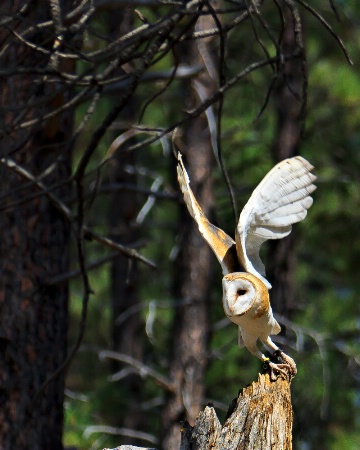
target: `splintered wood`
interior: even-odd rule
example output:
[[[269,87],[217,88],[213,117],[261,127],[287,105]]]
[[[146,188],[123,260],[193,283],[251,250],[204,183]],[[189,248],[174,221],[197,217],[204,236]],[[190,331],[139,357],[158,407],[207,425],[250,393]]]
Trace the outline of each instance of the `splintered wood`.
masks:
[[[273,382],[269,378],[269,374],[259,375],[258,380],[242,390],[230,406],[225,422],[222,427],[212,406],[207,406],[199,415],[193,427],[186,423],[184,423],[180,450],[292,450],[292,423],[293,417],[290,388],[290,383],[280,378]]]

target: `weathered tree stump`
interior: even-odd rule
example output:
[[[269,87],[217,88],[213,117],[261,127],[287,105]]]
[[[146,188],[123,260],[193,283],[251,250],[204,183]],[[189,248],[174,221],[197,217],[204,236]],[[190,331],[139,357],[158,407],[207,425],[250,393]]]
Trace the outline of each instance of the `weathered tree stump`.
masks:
[[[280,378],[274,382],[270,381],[269,374],[259,375],[258,380],[242,390],[230,406],[225,422],[222,427],[212,406],[207,406],[199,415],[193,427],[186,423],[184,425],[180,450],[268,450],[292,450],[292,421],[293,417],[289,382]]]
[[[293,416],[289,381],[279,378],[275,381],[271,381],[268,374],[259,374],[258,380],[240,391],[238,397],[231,403],[223,427],[221,424],[212,406],[206,406],[204,410],[200,412],[193,427],[187,421],[183,424],[180,450],[292,450],[292,426]],[[130,446],[120,446],[118,450],[130,450]]]

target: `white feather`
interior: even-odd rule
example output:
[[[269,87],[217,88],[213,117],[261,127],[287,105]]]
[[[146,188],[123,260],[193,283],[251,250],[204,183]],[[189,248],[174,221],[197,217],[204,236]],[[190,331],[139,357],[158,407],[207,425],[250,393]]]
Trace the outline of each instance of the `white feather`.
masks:
[[[317,178],[310,172],[314,166],[300,156],[284,160],[278,164],[267,174],[254,191],[241,213],[236,232],[236,241],[238,256],[245,270],[259,277],[270,290],[271,285],[265,278],[265,269],[259,255],[260,248],[263,242],[269,239],[279,239],[288,235],[291,231],[291,225],[304,219],[313,201],[309,195],[316,189],[312,182]]]

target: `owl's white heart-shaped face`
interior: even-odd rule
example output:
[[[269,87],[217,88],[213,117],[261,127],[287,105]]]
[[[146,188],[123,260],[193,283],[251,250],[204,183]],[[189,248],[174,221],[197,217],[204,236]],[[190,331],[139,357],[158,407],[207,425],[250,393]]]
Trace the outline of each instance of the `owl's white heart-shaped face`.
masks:
[[[252,307],[262,293],[266,294],[266,288],[260,280],[250,274],[241,272],[236,272],[224,276],[222,281],[223,293],[223,305],[225,313],[229,317],[240,316],[246,314]]]

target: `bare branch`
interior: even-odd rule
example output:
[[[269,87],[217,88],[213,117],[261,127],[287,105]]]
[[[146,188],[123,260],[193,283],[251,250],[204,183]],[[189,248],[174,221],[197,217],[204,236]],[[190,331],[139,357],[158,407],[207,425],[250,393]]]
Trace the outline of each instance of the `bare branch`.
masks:
[[[137,369],[139,375],[144,376],[149,376],[153,378],[160,386],[170,392],[173,392],[174,388],[172,384],[168,379],[158,372],[150,367],[135,359],[127,355],[112,351],[104,350],[99,353],[99,359],[103,360],[108,358],[123,362]],[[112,381],[116,381],[116,374],[111,377]]]
[[[140,143],[131,146],[126,150],[131,151],[149,145],[155,142],[189,120],[201,114],[210,106],[218,101],[221,95],[236,85],[238,81],[245,77],[254,71],[272,64],[278,61],[278,57],[272,57],[272,58],[256,62],[250,65],[235,76],[227,81],[226,85],[222,86],[212,95],[204,101],[197,107],[191,111],[188,111],[186,117],[179,120],[154,136],[145,140]],[[295,59],[299,57],[299,55],[296,51],[293,55],[285,55],[283,58],[284,61]]]
[[[143,432],[126,428],[122,428],[114,427],[103,425],[93,425],[91,426],[87,426],[84,431],[84,437],[87,438],[92,434],[97,433],[101,433],[115,435],[120,435],[125,436],[131,438],[139,439],[154,444],[158,444],[158,439],[154,436],[148,433]]]
[[[68,281],[81,275],[80,269],[61,274],[56,276],[48,279],[43,282],[47,285],[57,285]],[[119,256],[119,252],[114,252],[106,256],[86,265],[86,272],[97,268],[111,261],[115,258]]]
[[[2,158],[0,162],[6,165],[15,172],[25,178],[34,182],[34,185],[40,189],[52,202],[54,205],[62,214],[67,221],[72,224],[74,219],[70,209],[53,194],[49,192],[44,184],[13,160]],[[154,268],[157,266],[154,263],[141,255],[133,249],[128,248],[105,237],[99,235],[91,230],[87,226],[83,225],[82,230],[86,238],[92,239],[109,247],[116,250],[121,253],[130,258],[137,259]]]
[[[350,57],[344,44],[339,36],[334,32],[332,28],[328,23],[316,10],[303,0],[295,0],[299,3],[319,20],[321,24],[325,27],[338,43],[345,56],[345,57],[350,65],[354,65]]]

